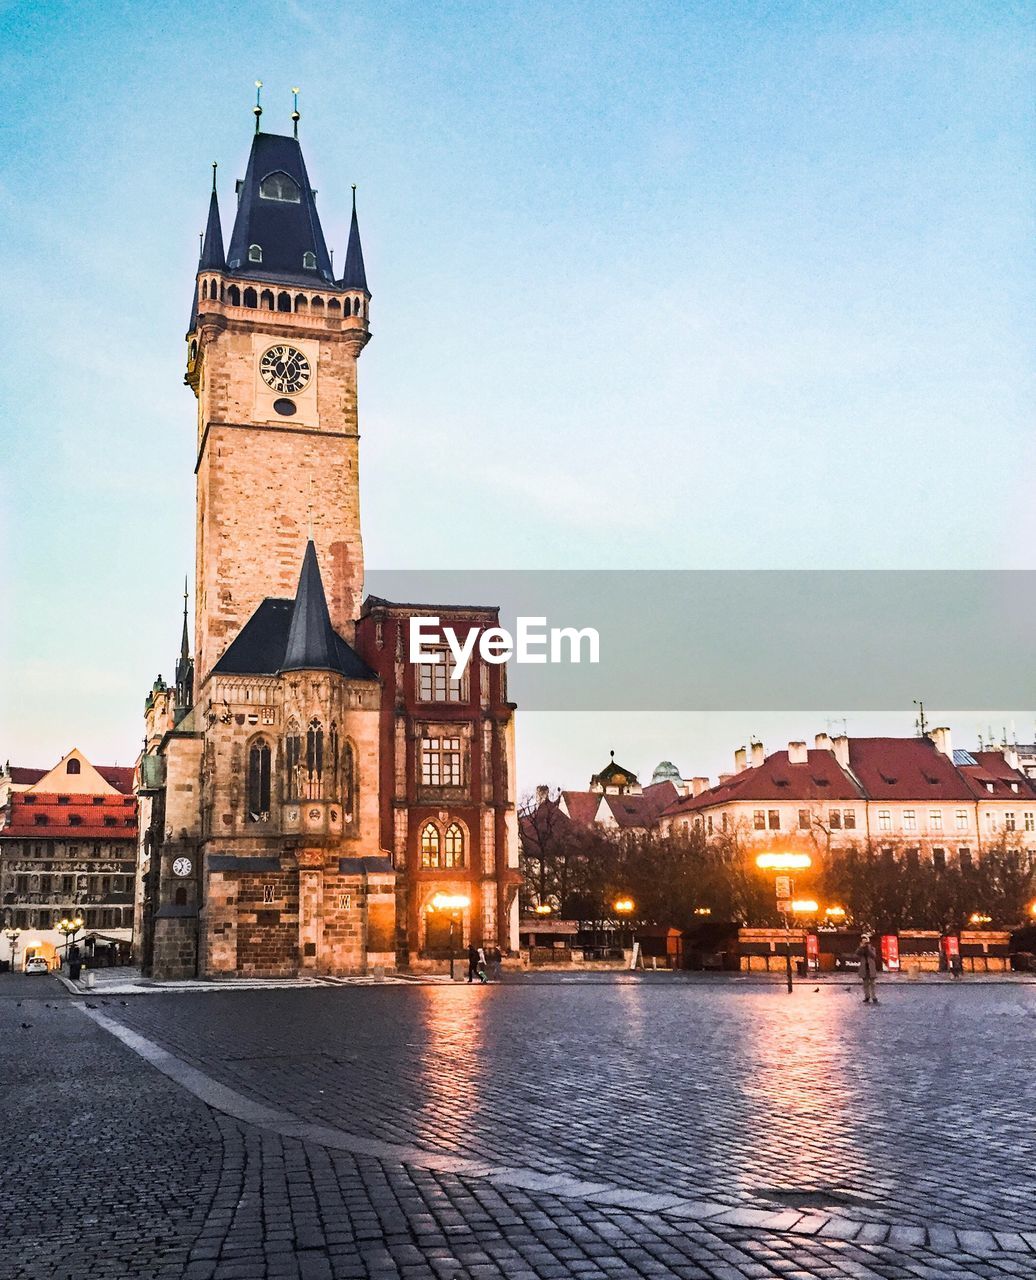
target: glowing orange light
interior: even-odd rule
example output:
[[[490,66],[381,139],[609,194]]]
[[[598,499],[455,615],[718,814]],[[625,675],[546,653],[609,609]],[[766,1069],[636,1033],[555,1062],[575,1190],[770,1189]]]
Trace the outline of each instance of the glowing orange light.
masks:
[[[791,910],[793,913],[810,914],[815,914],[818,909],[818,904],[815,900],[803,899],[791,901]]]
[[[615,911],[622,914],[628,914],[633,911],[635,905],[632,899],[628,898],[620,898],[615,901],[613,905]]]
[[[756,864],[759,869],[780,871],[809,868],[811,864],[811,857],[804,853],[763,853],[756,858]]]
[[[435,910],[462,910],[470,904],[470,899],[463,895],[453,895],[440,892],[435,894],[430,903],[431,908]]]

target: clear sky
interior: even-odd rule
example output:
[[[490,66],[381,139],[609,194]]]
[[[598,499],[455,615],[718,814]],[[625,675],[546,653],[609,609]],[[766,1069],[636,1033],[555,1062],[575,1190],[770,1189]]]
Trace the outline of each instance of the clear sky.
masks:
[[[301,86],[301,136],[329,242],[344,253],[350,183],[357,182],[375,336],[360,364],[364,542],[371,567],[1031,567],[1036,561],[1033,404],[1036,9],[1026,3],[623,2],[427,3],[51,3],[0,3],[0,235],[8,349],[0,390],[3,484],[0,757],[43,766],[75,742],[97,760],[130,762],[140,739],[142,699],[156,672],[171,676],[183,571],[193,562],[193,398],[182,385],[184,338],[212,161],[218,159],[225,225],[250,144],[254,79],[264,80],[265,128],[287,132],[291,86]],[[541,717],[521,733],[521,779],[582,782],[616,737],[617,724],[554,726]],[[673,755],[686,772],[714,772],[734,747],[727,724],[657,724],[634,727],[646,758]],[[825,726],[790,723],[793,737]]]

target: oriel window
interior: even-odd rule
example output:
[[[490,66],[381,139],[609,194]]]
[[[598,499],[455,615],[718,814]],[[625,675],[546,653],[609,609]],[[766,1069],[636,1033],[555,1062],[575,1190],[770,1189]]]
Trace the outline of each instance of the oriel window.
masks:
[[[324,734],[320,721],[314,718],[308,726],[306,741],[306,758],[305,762],[307,799],[321,799],[324,762]]]

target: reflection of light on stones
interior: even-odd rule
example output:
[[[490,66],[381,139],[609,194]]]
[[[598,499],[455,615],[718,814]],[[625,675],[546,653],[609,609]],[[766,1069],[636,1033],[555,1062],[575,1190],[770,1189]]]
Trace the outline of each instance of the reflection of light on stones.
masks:
[[[854,1115],[853,1099],[863,1086],[843,1045],[842,1024],[856,1012],[855,1001],[831,998],[828,992],[814,998],[813,988],[804,979],[792,997],[774,992],[758,997],[766,1006],[745,1030],[740,1076],[742,1129],[739,1135],[740,1154],[736,1175],[739,1189],[751,1193],[760,1189],[760,1152],[767,1168],[779,1167],[782,1185],[804,1187],[855,1181],[865,1170],[866,1159],[855,1139],[855,1125],[867,1123],[867,1115]],[[787,1003],[776,1008],[778,999]]]
[[[417,1143],[442,1149],[470,1152],[472,1134],[478,1130],[480,1114],[487,1105],[487,1094],[491,1088],[484,1034],[484,989],[475,990],[465,987],[420,987],[424,1007],[420,1020],[425,1038],[416,1059],[419,1097],[413,1120],[413,1138]]]

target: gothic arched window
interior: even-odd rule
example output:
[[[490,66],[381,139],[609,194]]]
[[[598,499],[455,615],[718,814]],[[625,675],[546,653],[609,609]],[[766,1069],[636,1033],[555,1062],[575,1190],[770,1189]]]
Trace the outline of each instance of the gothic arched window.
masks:
[[[327,788],[329,797],[337,797],[338,791],[339,737],[336,722],[332,721],[327,735],[326,756],[326,766]]]
[[[456,823],[452,823],[445,832],[443,854],[443,866],[448,867],[464,867],[464,835],[460,826]]]
[[[346,742],[342,749],[340,766],[341,774],[341,797],[345,821],[349,822],[356,818],[358,810],[357,788],[355,768],[355,758],[352,745]]]
[[[257,740],[250,749],[248,758],[247,815],[248,822],[265,822],[269,820],[271,803],[271,752],[269,744],[264,740]]]
[[[421,866],[435,868],[440,867],[440,834],[436,826],[429,821],[421,831]]]
[[[305,764],[307,789],[306,799],[321,799],[321,788],[324,764],[324,735],[320,721],[314,717],[309,723],[306,739],[306,753]]]
[[[296,721],[292,720],[288,725],[285,744],[286,792],[288,799],[300,799],[302,792],[301,763],[301,739],[299,727]]]
[[[281,172],[276,172],[266,176],[260,183],[259,192],[261,198],[283,202],[300,203],[300,191],[298,185],[288,174]]]
[[[255,290],[251,288],[247,288],[244,292],[243,297],[243,305],[248,308],[257,308],[257,295]]]

